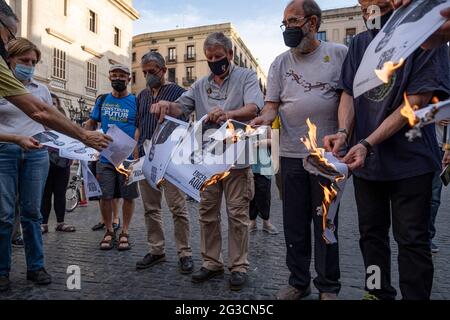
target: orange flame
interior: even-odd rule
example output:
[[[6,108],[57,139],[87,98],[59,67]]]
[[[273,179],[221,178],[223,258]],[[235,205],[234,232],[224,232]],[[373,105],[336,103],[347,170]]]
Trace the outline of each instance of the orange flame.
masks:
[[[230,172],[223,172],[225,173],[218,174],[213,176],[208,180],[204,182],[200,190],[203,191],[208,187],[212,185],[214,185],[221,181],[230,175]]]
[[[389,83],[389,82],[396,70],[402,67],[405,61],[402,57],[397,65],[395,63],[391,61],[385,62],[383,68],[380,70],[375,70],[375,72],[378,78],[386,84]]]
[[[415,110],[416,111],[419,109],[418,106],[411,106],[411,104],[408,99],[406,93],[404,95],[405,102],[405,106],[401,109],[401,115],[407,119],[411,127],[414,127],[419,121],[416,116],[415,114]]]
[[[309,129],[308,133],[308,137],[303,137],[301,140],[305,145],[308,150],[312,156],[316,156],[317,157],[319,162],[324,164],[326,166],[331,166],[331,165],[328,161],[323,155],[325,150],[321,148],[318,148],[317,143],[317,126],[312,123],[308,117],[307,122],[307,124]]]
[[[156,183],[156,187],[159,189],[161,189],[162,186],[165,181],[165,179],[161,179]]]
[[[116,171],[122,174],[126,177],[126,180],[128,180],[128,179],[131,175],[132,174],[132,170],[125,169],[124,165],[122,164],[120,164],[119,167],[116,167]]]
[[[256,129],[249,125],[247,125],[246,128],[245,133],[247,134],[251,134],[255,132],[256,130]]]
[[[324,231],[327,227],[328,214],[330,207],[331,203],[334,201],[337,196],[338,192],[332,185],[329,187],[321,185],[324,191],[324,199],[322,205],[322,219],[323,229]]]

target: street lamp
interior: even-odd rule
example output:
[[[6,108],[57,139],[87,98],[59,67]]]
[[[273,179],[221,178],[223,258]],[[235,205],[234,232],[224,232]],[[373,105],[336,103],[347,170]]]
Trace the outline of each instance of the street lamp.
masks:
[[[71,121],[75,122],[81,125],[82,125],[82,123],[88,120],[90,116],[90,109],[86,104],[86,100],[82,97],[80,97],[77,101],[79,105],[79,107],[73,107],[72,104],[68,108],[70,116]]]

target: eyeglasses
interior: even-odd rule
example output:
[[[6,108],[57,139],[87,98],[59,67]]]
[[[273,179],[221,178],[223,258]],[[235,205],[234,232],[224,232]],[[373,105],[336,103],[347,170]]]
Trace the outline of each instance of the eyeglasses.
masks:
[[[280,26],[280,27],[283,32],[290,26],[300,26],[301,21],[306,19],[310,18],[310,16],[307,16],[303,17],[292,17],[286,20],[282,21],[282,23]]]
[[[16,38],[12,31],[11,30],[11,29],[6,26],[3,21],[0,20],[0,24],[9,32],[8,42],[13,41],[11,40],[16,40]]]
[[[143,73],[145,77],[150,74],[152,75],[156,75],[163,69],[160,69],[156,71],[143,71]]]

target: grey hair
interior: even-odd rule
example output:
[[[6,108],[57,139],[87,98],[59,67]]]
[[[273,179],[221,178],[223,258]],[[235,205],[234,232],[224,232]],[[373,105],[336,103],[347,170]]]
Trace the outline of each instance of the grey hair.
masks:
[[[141,64],[146,64],[153,61],[154,62],[161,68],[164,68],[166,64],[165,65],[165,60],[162,55],[158,52],[154,51],[150,51],[143,56],[141,60]]]
[[[317,25],[317,30],[315,31],[319,31],[321,25],[322,19],[322,11],[320,7],[315,0],[304,0],[303,3],[303,11],[305,15],[309,17],[315,15],[313,16],[317,16],[318,20]],[[293,5],[296,4],[297,0],[293,0],[286,6],[289,7]]]
[[[204,43],[204,51],[205,53],[208,48],[210,48],[214,46],[220,46],[224,48],[227,54],[230,50],[234,49],[233,48],[233,45],[231,39],[226,36],[223,32],[216,32],[211,34],[206,38],[206,39]]]

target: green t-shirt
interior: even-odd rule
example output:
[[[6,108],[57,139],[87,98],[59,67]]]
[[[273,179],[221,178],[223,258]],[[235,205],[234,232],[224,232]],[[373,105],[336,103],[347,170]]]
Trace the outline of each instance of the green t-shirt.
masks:
[[[23,95],[29,93],[21,82],[16,79],[4,60],[4,59],[0,57],[0,97],[6,97]]]

